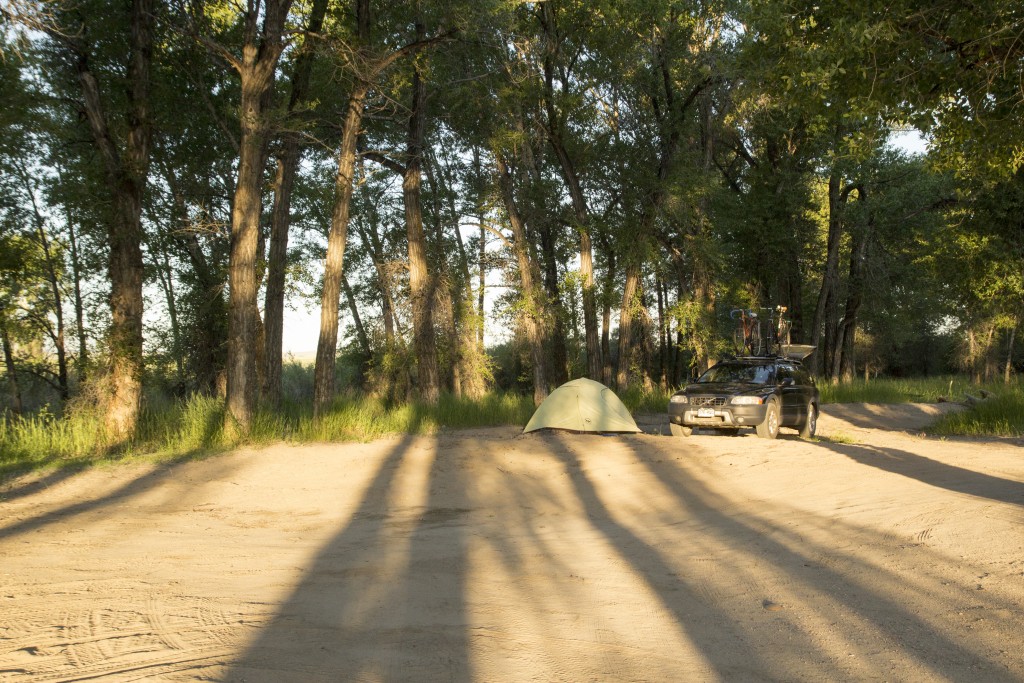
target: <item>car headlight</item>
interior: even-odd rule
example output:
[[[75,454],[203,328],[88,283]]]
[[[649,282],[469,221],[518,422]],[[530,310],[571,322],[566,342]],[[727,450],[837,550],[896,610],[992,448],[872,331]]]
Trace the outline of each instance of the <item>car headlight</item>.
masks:
[[[670,403],[680,403],[684,404],[688,403],[688,397],[685,395],[673,395],[670,399]]]
[[[762,398],[758,396],[736,396],[731,399],[730,403],[734,405],[755,405],[762,404],[763,402]]]

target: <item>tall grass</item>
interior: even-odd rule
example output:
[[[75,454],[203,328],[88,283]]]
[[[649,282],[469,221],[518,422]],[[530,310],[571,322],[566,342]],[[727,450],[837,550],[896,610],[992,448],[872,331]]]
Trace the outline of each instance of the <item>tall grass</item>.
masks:
[[[1006,390],[1007,386],[1001,382],[995,383],[974,384],[968,377],[947,375],[927,378],[876,378],[866,382],[862,379],[834,384],[820,381],[818,387],[822,403],[897,403],[918,402],[933,403],[943,399],[953,401],[963,400],[964,396],[968,394],[977,396],[984,390],[993,393],[998,393]]]
[[[662,413],[666,412],[669,400],[675,390],[655,387],[651,390],[646,391],[638,387],[634,387],[617,394],[631,413]]]
[[[1018,386],[1010,388],[1005,388],[993,396],[975,404],[964,411],[946,414],[927,431],[933,434],[944,436],[968,436],[981,437],[986,436],[1017,437],[1024,436],[1024,387]]]
[[[156,460],[196,457],[241,445],[242,441],[232,441],[223,433],[224,405],[222,400],[195,395],[187,400],[151,406],[142,415],[136,435],[129,443],[112,448],[104,435],[101,416],[93,410],[79,409],[60,419],[46,413],[9,422],[0,419],[0,480],[11,473],[46,467],[67,467],[82,466],[106,460],[141,457]],[[435,406],[416,403],[392,405],[375,398],[357,395],[341,397],[318,419],[313,418],[311,406],[306,403],[286,402],[281,411],[258,413],[245,443],[258,445],[280,441],[305,442],[366,441],[394,434],[430,434],[446,428],[464,428],[501,425],[525,425],[534,410],[533,401],[524,395],[491,393],[478,400],[443,395]]]
[[[1024,435],[1024,385],[1020,381],[1008,385],[1002,382],[975,383],[965,376],[940,376],[942,377],[907,379],[881,378],[865,382],[861,380],[845,383],[819,385],[822,403],[849,403],[854,402],[875,403],[936,402],[940,400],[963,401],[968,395],[977,398],[988,396],[985,400],[979,401],[965,410],[947,414],[938,420],[928,431],[933,434],[945,436],[990,436],[1011,437]]]
[[[191,458],[240,446],[224,434],[224,401],[198,395],[187,400],[150,405],[142,417],[134,439],[113,449],[104,435],[101,416],[89,408],[77,409],[61,418],[43,412],[35,416],[8,422],[0,419],[0,480],[15,472],[48,467],[78,467],[108,460],[140,457],[153,460]],[[311,405],[305,401],[286,401],[280,411],[258,413],[245,444],[365,441],[396,434],[430,434],[446,428],[457,429],[499,425],[525,425],[535,409],[530,396],[493,392],[477,400],[443,395],[435,406],[417,403],[393,404],[365,395],[340,396],[319,420],[313,418]],[[995,395],[970,409],[946,415],[930,431],[938,435],[1024,436],[1024,384],[975,385],[965,378],[950,376],[925,379],[879,379],[818,386],[824,403],[863,402],[875,403],[933,402],[942,397],[958,401],[966,394],[981,396],[983,389]],[[620,397],[632,413],[664,413],[672,390],[631,390],[620,393]]]

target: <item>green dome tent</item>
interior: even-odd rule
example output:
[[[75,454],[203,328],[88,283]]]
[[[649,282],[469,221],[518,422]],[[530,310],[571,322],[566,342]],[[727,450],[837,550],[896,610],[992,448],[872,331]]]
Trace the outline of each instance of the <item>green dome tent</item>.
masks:
[[[524,433],[545,428],[564,429],[585,432],[640,432],[626,407],[612,391],[598,382],[583,377],[566,383],[554,390],[540,405],[524,429]]]

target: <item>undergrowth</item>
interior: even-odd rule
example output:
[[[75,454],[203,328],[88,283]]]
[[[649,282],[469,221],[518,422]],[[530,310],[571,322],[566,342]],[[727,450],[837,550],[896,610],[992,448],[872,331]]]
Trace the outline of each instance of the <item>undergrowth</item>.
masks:
[[[942,436],[963,436],[982,437],[986,436],[1015,437],[1024,436],[1024,387],[1018,386],[1011,388],[1006,388],[990,397],[971,406],[967,410],[946,414],[927,430],[930,434]]]
[[[948,413],[928,429],[928,433],[940,436],[1003,437],[1024,437],[1024,385],[1019,381],[1009,384],[1002,382],[974,383],[969,378],[960,376],[907,379],[880,378],[865,382],[861,380],[838,384],[818,383],[822,403],[899,403],[914,402],[933,403],[941,401],[965,402],[972,403],[964,410]],[[980,400],[968,401],[967,396]]]
[[[224,403],[219,399],[196,395],[186,400],[151,405],[143,413],[135,438],[114,448],[104,436],[101,416],[93,409],[79,408],[60,418],[44,411],[30,417],[0,422],[0,480],[14,473],[43,468],[82,467],[102,462],[138,458],[156,461],[189,459],[230,449],[243,444],[260,445],[283,441],[292,443],[366,441],[397,434],[432,434],[441,430],[503,425],[525,425],[535,409],[531,397],[508,393],[491,393],[476,401],[443,394],[436,406],[414,403],[396,404],[359,394],[340,396],[319,420],[313,418],[311,405],[305,401],[286,401],[278,411],[257,413],[250,434],[242,441],[229,439],[224,432]],[[877,379],[835,384],[819,383],[822,403],[864,402],[869,403],[937,402],[940,398],[960,401],[966,395],[990,397],[965,410],[947,414],[928,431],[935,435],[1024,437],[1024,383],[975,385],[966,378],[949,376],[923,379]],[[631,413],[664,413],[672,391],[656,388],[650,392],[635,388],[618,394]]]
[[[941,400],[960,401],[967,395],[980,396],[982,391],[997,393],[1007,390],[1007,385],[1001,382],[994,382],[978,384],[963,376],[939,376],[927,378],[876,378],[866,382],[862,378],[848,382],[831,383],[819,380],[818,387],[822,403],[899,403],[916,402],[933,403]]]
[[[278,412],[263,411],[256,415],[249,435],[243,440],[231,440],[224,434],[224,400],[201,396],[149,407],[143,411],[135,438],[114,448],[105,437],[101,417],[94,409],[82,408],[59,418],[44,411],[35,416],[7,421],[0,419],[0,480],[13,473],[36,469],[79,467],[109,461],[139,458],[160,461],[194,458],[230,449],[243,444],[260,445],[281,441],[297,443],[349,441],[366,441],[394,434],[430,434],[446,428],[457,429],[501,425],[525,425],[535,408],[529,397],[512,394],[490,393],[477,401],[445,395],[433,406],[418,403],[392,404],[371,397],[354,395],[339,397],[320,419],[314,419],[308,403],[286,402]]]

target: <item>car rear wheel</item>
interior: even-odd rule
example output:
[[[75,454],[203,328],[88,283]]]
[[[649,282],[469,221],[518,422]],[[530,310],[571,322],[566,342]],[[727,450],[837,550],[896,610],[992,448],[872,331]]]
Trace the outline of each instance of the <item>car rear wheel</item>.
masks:
[[[774,439],[778,436],[780,425],[780,420],[778,404],[773,400],[768,402],[766,412],[765,418],[762,423],[756,426],[757,435],[761,438]]]
[[[813,438],[816,432],[817,414],[817,408],[813,402],[809,402],[807,408],[807,415],[806,419],[800,428],[800,437],[807,439]]]
[[[687,437],[692,435],[693,429],[692,427],[688,427],[674,423],[670,422],[669,424],[671,433],[674,436],[683,436]]]

